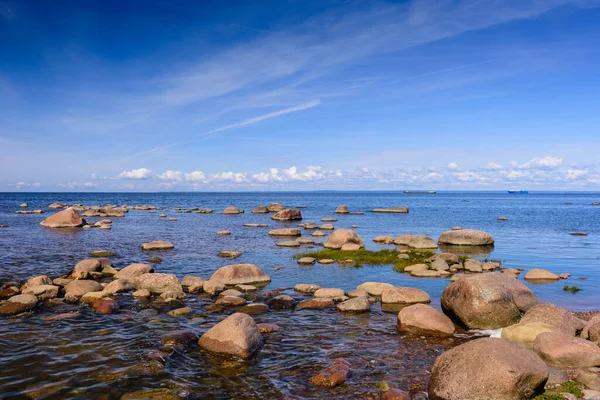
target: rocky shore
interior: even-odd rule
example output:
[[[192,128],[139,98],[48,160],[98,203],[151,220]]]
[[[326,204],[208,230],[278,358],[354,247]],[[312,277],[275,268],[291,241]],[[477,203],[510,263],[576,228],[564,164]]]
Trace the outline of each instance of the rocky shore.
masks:
[[[393,264],[396,271],[421,279],[450,279],[441,297],[441,309],[433,308],[428,291],[406,286],[398,287],[386,282],[364,282],[352,290],[343,290],[334,282],[327,288],[309,282],[297,282],[293,288],[270,288],[272,278],[258,265],[250,263],[231,264],[218,268],[209,276],[186,275],[180,280],[176,275],[157,271],[158,267],[147,263],[134,263],[118,268],[109,259],[116,254],[109,249],[101,251],[90,249],[92,257],[75,262],[70,270],[59,276],[34,276],[24,281],[4,282],[0,288],[0,318],[23,318],[33,314],[54,321],[70,321],[80,318],[84,309],[105,317],[125,315],[134,307],[167,314],[174,318],[187,318],[195,312],[189,301],[202,297],[206,311],[222,317],[212,326],[199,323],[196,330],[164,332],[154,354],[161,365],[179,353],[238,362],[256,357],[270,340],[279,340],[287,334],[277,323],[256,323],[256,316],[273,313],[284,321],[288,314],[300,311],[318,314],[325,311],[340,313],[350,321],[368,317],[375,309],[396,314],[388,323],[399,337],[419,343],[445,341],[444,349],[426,369],[431,375],[423,390],[377,383],[375,398],[452,400],[465,399],[600,399],[600,313],[575,314],[553,304],[540,302],[533,292],[517,278],[523,271],[504,266],[498,261],[483,261],[461,256],[462,250],[493,247],[496,240],[487,232],[456,227],[440,233],[437,240],[423,234],[381,235],[373,238],[373,242],[398,246],[394,251],[366,251],[364,241],[355,230],[334,228],[335,217],[322,218],[323,225],[309,222],[296,224],[303,219],[301,211],[274,203],[252,208],[252,214],[269,214],[273,221],[294,223],[299,226],[265,230],[263,234],[287,239],[276,244],[281,247],[323,246],[323,250],[296,255],[297,265],[360,264]],[[154,212],[161,209],[153,206],[88,206],[53,203],[48,209],[60,209],[39,224],[47,229],[110,229],[113,222],[106,217],[123,217],[130,210]],[[321,389],[324,398],[330,390],[344,385],[357,366],[342,357],[325,360],[323,368],[308,378],[306,383]],[[177,252],[177,244],[158,238],[151,242],[133,243],[153,258],[166,252]],[[527,281],[543,283],[569,279],[569,274],[558,274],[532,267],[523,276]],[[122,399],[145,398],[163,399],[180,398],[170,388],[124,394]],[[236,218],[245,210],[229,205],[222,212],[222,218]],[[373,212],[407,214],[408,207],[374,208]],[[243,253],[230,248],[217,253],[222,258],[238,258]],[[331,212],[342,215],[360,212],[341,205]],[[208,214],[214,210],[196,208],[175,210]],[[317,231],[328,237],[322,242],[315,241]],[[249,227],[264,227],[268,224],[239,224]],[[86,218],[104,218],[92,224]],[[217,235],[227,235],[230,231],[218,231]],[[377,346],[376,340],[364,345]]]

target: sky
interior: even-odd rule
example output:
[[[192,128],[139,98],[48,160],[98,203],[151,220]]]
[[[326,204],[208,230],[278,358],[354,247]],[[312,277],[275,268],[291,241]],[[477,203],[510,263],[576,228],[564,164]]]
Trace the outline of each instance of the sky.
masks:
[[[600,191],[600,0],[463,0],[360,1],[340,0],[208,1],[0,0],[0,191],[174,191],[321,190],[504,190],[508,189]]]

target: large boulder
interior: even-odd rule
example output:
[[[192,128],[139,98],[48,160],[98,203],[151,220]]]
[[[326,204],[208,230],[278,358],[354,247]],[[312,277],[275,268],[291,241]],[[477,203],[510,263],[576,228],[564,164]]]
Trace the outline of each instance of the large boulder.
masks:
[[[229,355],[237,356],[245,359],[250,357],[262,344],[262,337],[254,319],[247,314],[243,313],[236,313],[231,315],[210,329],[199,339],[198,343],[200,347],[210,352]]]
[[[500,328],[518,323],[524,313],[538,303],[537,297],[522,283],[510,275],[497,273],[488,273],[484,274],[466,276],[451,283],[443,292],[441,298],[442,310],[455,321],[469,328],[476,329],[495,329]]]
[[[302,215],[300,211],[301,210],[289,209],[286,209],[279,211],[270,218],[274,219],[272,220],[283,221],[302,220]]]
[[[253,264],[234,264],[225,266],[219,269],[211,276],[210,280],[217,280],[222,282],[226,285],[248,284],[257,283],[267,283],[271,281],[271,278],[257,266]]]
[[[268,211],[271,212],[277,212],[285,210],[285,206],[279,203],[271,203],[268,207]]]
[[[52,285],[53,281],[47,276],[43,275],[39,276],[36,276],[28,279],[25,284],[21,287],[21,291],[23,291],[27,289],[28,288],[41,285]]]
[[[521,320],[523,324],[535,322],[539,322],[547,324],[554,327],[559,331],[570,336],[574,336],[585,327],[585,321],[578,318],[565,309],[550,303],[539,303],[530,308],[523,316]]]
[[[546,270],[537,268],[532,268],[525,274],[524,279],[531,281],[534,283],[539,282],[541,283],[546,282],[557,281],[561,279],[558,275]]]
[[[452,230],[441,233],[437,243],[452,245],[465,246],[488,246],[494,244],[494,239],[490,234],[482,231],[470,229],[463,229],[461,230]]]
[[[233,206],[229,206],[225,208],[223,212],[225,214],[239,214],[244,212],[243,210]]]
[[[366,291],[369,295],[376,296],[381,296],[383,291],[387,289],[394,289],[395,287],[389,283],[375,282],[365,282],[359,285],[358,285],[357,289],[362,289]]]
[[[341,205],[340,205],[335,209],[334,213],[341,214],[347,214],[349,213],[349,209],[347,205],[343,204]]]
[[[574,369],[600,366],[600,347],[592,342],[558,332],[546,332],[537,336],[533,345],[533,350],[549,365],[556,368],[565,369]]]
[[[430,306],[425,304],[416,304],[403,308],[398,315],[398,331],[411,333],[417,335],[421,335],[443,337],[448,337],[454,335],[455,327],[451,320],[441,312]]]
[[[533,344],[537,336],[546,332],[554,332],[558,330],[555,327],[541,322],[522,323],[509,326],[502,329],[501,336],[502,338],[527,348],[533,348]]]
[[[74,268],[72,273],[72,277],[76,279],[84,279],[92,272],[97,272],[101,270],[101,262],[97,259],[86,259],[77,263]]]
[[[402,245],[417,249],[437,249],[438,245],[433,239],[425,235],[421,234],[406,234],[398,237],[394,240],[394,244],[398,245]]]
[[[134,289],[134,287],[131,282],[125,279],[116,279],[108,284],[108,285],[104,287],[103,292],[110,294],[114,294],[119,293],[126,292],[130,291]]]
[[[371,305],[369,299],[364,297],[357,297],[342,302],[337,305],[336,308],[338,311],[347,312],[352,312],[357,313],[370,311],[370,307]]]
[[[430,400],[516,400],[529,399],[542,392],[548,377],[548,368],[540,358],[532,351],[498,338],[483,338],[474,340],[458,346],[444,353],[437,358],[432,368],[428,391]]]
[[[183,288],[177,277],[173,274],[159,273],[147,273],[135,278],[132,282],[136,290],[147,289],[153,294],[161,294],[165,292],[183,292]]]
[[[75,210],[71,207],[70,207],[48,217],[39,224],[42,226],[52,228],[71,228],[84,226],[86,222],[81,215]]]
[[[131,264],[117,272],[114,276],[115,279],[123,279],[132,280],[144,274],[151,273],[154,271],[153,267],[147,264],[141,264],[137,263],[135,264]]]
[[[329,237],[326,241],[324,245],[325,248],[334,249],[341,249],[344,244],[350,243],[359,245],[362,249],[364,246],[364,242],[356,232],[352,230],[346,229],[336,229]]]
[[[429,303],[432,301],[428,293],[416,288],[406,287],[395,287],[390,289],[385,289],[381,294],[381,302],[384,304],[406,304]]]
[[[27,288],[22,291],[23,294],[31,294],[37,296],[38,300],[43,301],[56,298],[58,295],[59,287],[54,285],[39,285]]]
[[[254,213],[268,213],[269,211],[267,207],[265,206],[259,206],[252,208],[251,212]]]
[[[32,309],[36,306],[38,302],[38,298],[34,295],[30,294],[20,294],[12,297],[0,304],[0,315],[13,315],[28,311]]]
[[[103,287],[98,282],[91,280],[74,280],[68,284],[64,287],[65,293],[65,300],[72,302],[78,302],[84,294],[91,292],[98,292],[103,290]]]
[[[166,241],[158,240],[159,241],[154,241],[142,244],[142,249],[147,251],[156,250],[165,250],[172,249],[174,248],[174,244],[170,242]]]

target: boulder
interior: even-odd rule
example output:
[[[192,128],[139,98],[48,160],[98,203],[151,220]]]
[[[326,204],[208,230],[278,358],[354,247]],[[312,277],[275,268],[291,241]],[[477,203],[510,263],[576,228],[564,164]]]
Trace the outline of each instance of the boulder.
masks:
[[[215,303],[215,304],[225,306],[243,306],[246,304],[246,300],[240,297],[234,296],[220,296]]]
[[[392,288],[383,290],[381,294],[381,302],[384,304],[406,304],[429,303],[432,301],[428,293],[416,288],[406,287],[394,287]]]
[[[276,229],[269,231],[269,235],[274,236],[301,236],[301,232],[300,229],[296,228],[282,228],[280,229]]]
[[[9,298],[9,299],[4,302],[0,304],[0,315],[15,315],[32,309],[36,306],[38,302],[38,298],[34,295],[30,294],[19,294]]]
[[[21,293],[26,294],[31,294],[37,297],[39,301],[43,301],[55,298],[58,296],[59,288],[58,286],[50,285],[38,285],[24,289]]]
[[[457,400],[461,399],[496,400],[516,400],[529,399],[543,392],[545,384],[548,378],[548,368],[540,358],[532,351],[498,338],[483,338],[474,340],[458,346],[444,353],[437,358],[432,368],[428,391],[430,400]]]
[[[320,372],[311,378],[310,382],[314,385],[323,387],[332,388],[341,384],[345,382],[346,379],[350,372],[350,364],[346,360],[342,359],[336,359],[331,362],[330,366]]]
[[[370,311],[371,304],[368,298],[362,297],[356,297],[339,303],[336,307],[337,310],[343,312],[352,312],[357,313],[362,312],[366,312]]]
[[[167,250],[172,249],[174,248],[174,244],[170,242],[166,241],[158,240],[159,241],[154,241],[141,244],[142,250],[148,251],[163,250]]]
[[[186,330],[180,330],[178,331],[170,332],[164,335],[160,339],[161,345],[163,349],[177,349],[181,350],[192,344],[194,342],[198,340],[198,336],[194,332]]]
[[[544,269],[532,268],[525,274],[524,279],[531,281],[556,281],[560,280],[560,276]]]
[[[479,273],[483,271],[482,266],[480,262],[472,259],[466,259],[464,263],[463,267],[465,271],[476,273]]]
[[[437,249],[438,245],[433,239],[425,235],[419,234],[406,234],[400,236],[395,239],[393,243],[397,245],[402,245],[417,249]]]
[[[64,208],[66,205],[59,202],[54,202],[48,206],[48,208],[53,209],[55,209]]]
[[[215,233],[218,235],[226,236],[231,234],[232,233],[228,230],[222,230]]]
[[[182,286],[176,276],[172,274],[158,273],[147,273],[135,278],[132,282],[136,289],[136,290],[147,289],[153,294],[160,294],[168,291],[183,292]]]
[[[340,205],[335,209],[334,213],[341,214],[347,214],[349,213],[349,209],[347,205],[343,204],[341,205]]]
[[[581,332],[580,336],[585,339],[589,339],[591,340],[595,339],[590,336],[591,331],[596,331],[599,327],[600,329],[600,313],[596,313],[587,321],[584,327]]]
[[[302,215],[300,211],[301,210],[289,209],[285,209],[278,212],[271,217],[273,220],[282,221],[302,220]]]
[[[434,263],[437,260],[441,260],[445,261],[448,265],[452,265],[459,264],[460,260],[458,256],[454,254],[450,253],[438,253],[430,257],[427,261]]]
[[[341,301],[345,300],[346,296],[344,290],[339,288],[320,288],[314,292],[314,297],[317,298],[330,298],[334,300]]]
[[[411,276],[418,277],[435,278],[443,276],[446,271],[426,270],[414,270],[416,271],[411,271]]]
[[[501,336],[504,339],[527,348],[533,348],[533,343],[538,335],[545,332],[554,332],[558,330],[555,327],[541,322],[531,322],[529,323],[520,323],[509,326],[502,329]]]
[[[84,279],[92,272],[97,272],[101,270],[101,263],[96,259],[86,259],[77,263],[74,268],[71,276],[75,279]]]
[[[43,275],[34,277],[28,279],[25,284],[21,287],[21,291],[23,291],[29,288],[40,285],[51,285],[54,283],[53,282],[48,276]]]
[[[265,206],[259,206],[252,208],[251,212],[254,213],[268,213],[269,211],[267,207]]]
[[[409,393],[397,388],[390,388],[392,389],[386,391],[382,396],[381,399],[384,400],[411,400],[411,397]],[[412,398],[417,400],[417,397]]]
[[[362,289],[356,289],[348,292],[348,297],[353,298],[361,297],[368,298],[369,298],[369,295],[366,290]]]
[[[324,230],[334,230],[335,228],[333,224],[322,224],[319,228],[319,229]]]
[[[71,207],[69,207],[50,216],[40,223],[41,226],[52,228],[68,228],[81,227],[86,223],[82,216],[76,211]]]
[[[450,267],[447,262],[442,259],[438,259],[431,262],[430,268],[433,270],[438,271],[446,271],[450,269]]]
[[[275,324],[266,323],[257,324],[258,330],[262,333],[271,333],[281,331],[282,329],[281,327]]]
[[[236,207],[230,206],[229,206],[225,208],[223,212],[225,214],[238,214],[243,213],[243,210]]]
[[[134,289],[134,287],[131,283],[131,282],[125,279],[116,279],[108,284],[104,289],[103,291],[106,293],[111,294],[126,292],[130,291]]]
[[[14,284],[10,283],[6,283],[0,286],[0,299],[7,299],[20,293],[20,289]]]
[[[95,302],[100,299],[102,299],[110,296],[109,293],[105,293],[104,291],[95,291],[93,292],[88,292],[83,295],[79,300],[80,302],[91,306]]]
[[[317,290],[321,288],[320,286],[312,284],[298,284],[294,286],[294,290],[301,293],[313,293]]]
[[[399,331],[419,335],[443,337],[448,337],[454,335],[455,327],[451,320],[441,312],[430,306],[425,304],[415,304],[404,308],[398,313],[398,327]]]
[[[145,299],[145,298],[149,298],[151,295],[150,291],[146,289],[143,289],[135,291],[132,294],[133,297]]]
[[[376,296],[381,296],[383,291],[387,289],[394,289],[395,287],[389,283],[375,282],[366,282],[358,285],[357,289],[362,289],[366,291],[369,295]]]
[[[271,203],[268,207],[268,211],[271,212],[277,212],[285,210],[285,206],[279,203]]]
[[[228,258],[237,258],[241,256],[243,254],[239,251],[221,251],[217,254],[219,257]]]
[[[302,257],[297,260],[297,262],[298,264],[303,265],[311,265],[315,263],[315,258],[309,257]]]
[[[518,323],[521,318],[522,314],[538,303],[537,297],[522,283],[512,276],[498,273],[485,273],[487,274],[467,275],[451,283],[443,292],[441,298],[442,310],[455,321],[471,329],[495,329],[500,328]]]
[[[214,295],[221,292],[225,289],[225,284],[220,280],[211,278],[210,280],[206,281],[203,282],[203,291],[209,294]],[[191,291],[191,287],[190,287],[190,293]]]
[[[280,247],[300,247],[300,243],[299,243],[296,241],[281,241],[276,243],[276,245]]]
[[[550,303],[539,303],[528,309],[521,320],[523,324],[534,322],[541,322],[554,327],[559,331],[570,336],[574,336],[585,327],[585,322],[575,316],[565,309]]]
[[[99,292],[103,290],[103,287],[98,282],[90,280],[73,280],[68,284],[64,287],[65,293],[65,300],[72,302],[78,302],[82,296],[89,292]]]
[[[262,337],[254,319],[247,314],[243,313],[236,313],[231,315],[210,329],[199,339],[198,343],[200,347],[210,352],[221,354],[231,355],[247,359],[262,345]]]
[[[242,312],[248,314],[254,315],[258,314],[262,314],[268,312],[269,310],[268,306],[266,304],[258,303],[251,303],[239,309],[238,312]]]
[[[181,284],[184,287],[202,286],[205,281],[205,280],[199,277],[187,275],[182,279]]]
[[[359,244],[351,243],[347,243],[343,245],[342,246],[340,250],[343,251],[357,251],[361,249],[361,247]]]
[[[452,230],[441,233],[437,243],[452,245],[463,246],[489,246],[494,244],[494,239],[490,234],[482,231],[470,229],[462,229],[460,230]]]
[[[357,244],[362,248],[364,247],[364,242],[356,232],[352,230],[344,229],[337,229],[332,233],[326,241],[324,245],[325,248],[334,249],[341,249],[343,245],[348,243]]]
[[[109,298],[102,298],[95,301],[92,305],[92,307],[96,313],[105,314],[112,314],[117,311],[119,307],[118,303],[114,300]]]
[[[114,276],[115,279],[126,279],[131,281],[136,278],[140,276],[148,273],[152,273],[154,271],[153,267],[147,264],[139,264],[131,264],[117,272]]]
[[[373,239],[373,242],[378,243],[388,244],[392,244],[393,243],[395,239],[393,237],[389,236],[378,236]]]
[[[371,212],[378,213],[408,213],[410,208],[406,207],[393,207],[391,208],[376,208],[371,210]]]
[[[404,272],[410,273],[418,271],[423,271],[428,270],[429,267],[425,264],[413,264],[415,265],[411,265],[404,268]]]
[[[533,346],[533,350],[549,365],[556,368],[565,369],[574,369],[600,366],[600,347],[592,342],[558,332],[546,332],[538,335],[535,340]]]
[[[332,307],[334,303],[334,300],[330,298],[313,298],[315,299],[310,299],[302,301],[297,305],[297,309],[320,309]]]
[[[271,281],[271,278],[257,266],[253,264],[234,264],[232,265],[225,266],[219,269],[211,276],[210,280],[218,280],[227,285],[262,283],[267,283]]]

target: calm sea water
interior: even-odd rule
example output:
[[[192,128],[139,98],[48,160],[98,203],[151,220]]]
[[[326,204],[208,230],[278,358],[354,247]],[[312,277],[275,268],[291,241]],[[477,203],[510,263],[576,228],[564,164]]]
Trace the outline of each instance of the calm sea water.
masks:
[[[269,214],[250,214],[251,207],[278,202],[290,207],[301,206],[305,222],[336,216],[335,227],[350,228],[353,224],[369,250],[388,247],[371,242],[374,236],[423,233],[435,238],[455,225],[487,231],[493,235],[497,244],[489,254],[472,254],[473,258],[501,259],[505,266],[519,268],[543,268],[556,273],[572,273],[569,283],[583,288],[575,295],[562,291],[565,282],[530,286],[540,300],[552,302],[572,310],[599,310],[600,274],[600,207],[590,203],[600,200],[600,193],[535,193],[527,194],[446,192],[433,195],[408,195],[396,192],[319,192],[305,193],[0,193],[0,223],[9,227],[0,229],[0,282],[23,279],[43,273],[55,278],[70,270],[77,261],[88,257],[90,250],[112,250],[119,254],[111,259],[118,268],[150,258],[140,249],[141,243],[160,239],[174,242],[175,250],[159,254],[163,261],[154,268],[158,272],[173,273],[180,277],[190,274],[207,278],[218,268],[233,262],[215,256],[219,250],[240,250],[244,254],[234,262],[256,263],[273,278],[267,289],[291,287],[300,282],[351,290],[364,281],[380,281],[427,290],[436,306],[448,279],[417,279],[392,270],[390,266],[357,268],[337,265],[300,267],[290,258],[299,250],[276,247],[277,238],[268,237],[268,229],[297,225],[272,221]],[[157,347],[159,335],[178,329],[192,329],[200,334],[224,315],[204,311],[209,299],[192,298],[185,304],[193,308],[196,318],[173,318],[162,314],[152,320],[136,317],[139,306],[125,296],[118,296],[124,310],[113,316],[98,316],[82,308],[83,317],[73,321],[45,321],[38,315],[0,320],[0,345],[4,350],[0,355],[0,393],[9,398],[43,390],[47,398],[116,398],[130,390],[167,386],[191,398],[317,398],[328,392],[306,383],[314,369],[327,364],[327,358],[344,355],[354,365],[352,378],[344,386],[327,391],[339,398],[355,398],[356,393],[377,393],[373,385],[380,380],[389,380],[408,391],[425,388],[427,367],[448,344],[448,340],[425,342],[399,336],[395,329],[395,315],[375,310],[368,316],[342,316],[334,310],[320,312],[294,311],[271,312],[257,317],[257,321],[278,323],[285,330],[271,338],[257,356],[244,363],[223,362],[194,350],[175,353],[161,369],[132,374],[129,369],[142,363],[144,353]],[[131,211],[123,218],[113,218],[113,230],[50,230],[38,224],[53,211],[46,208],[53,201],[91,205],[111,204],[150,205],[167,208],[167,216],[179,218],[174,223],[145,211]],[[218,212],[230,204],[247,210],[239,215],[176,213],[174,208],[211,208]],[[374,207],[410,206],[410,214],[376,214],[367,212]],[[22,202],[47,211],[42,215],[15,215]],[[340,204],[347,204],[351,211],[365,211],[365,215],[334,215],[333,211]],[[244,228],[244,223],[268,223],[270,228]],[[229,229],[231,236],[216,236],[216,230]],[[586,237],[570,236],[570,232],[587,232]],[[506,216],[509,221],[496,221],[498,216]]]

